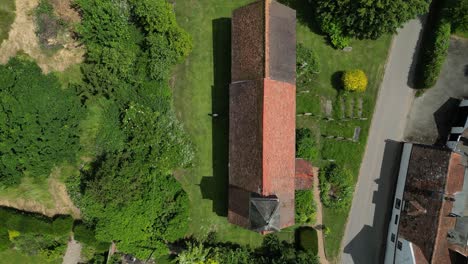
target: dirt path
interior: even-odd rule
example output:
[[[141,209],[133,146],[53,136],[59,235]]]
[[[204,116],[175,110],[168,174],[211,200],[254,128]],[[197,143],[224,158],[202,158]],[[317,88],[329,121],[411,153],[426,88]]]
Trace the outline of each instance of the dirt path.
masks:
[[[66,215],[70,214],[73,218],[77,219],[81,219],[80,211],[73,203],[70,198],[66,190],[66,186],[58,180],[58,178],[61,172],[60,168],[57,168],[52,171],[51,175],[48,180],[48,189],[53,198],[54,204],[54,208],[49,208],[45,205],[36,201],[32,200],[21,199],[11,200],[0,199],[0,206],[12,207],[20,210],[39,213],[47,216],[52,217],[56,215]]]
[[[67,249],[65,255],[64,255],[62,264],[76,264],[80,262],[82,245],[72,238],[68,243]]]
[[[0,63],[5,64],[9,59],[17,54],[17,52],[22,51],[35,59],[38,64],[45,73],[52,71],[63,71],[73,64],[79,63],[83,60],[84,48],[78,48],[76,43],[71,43],[55,53],[54,55],[50,56],[44,55],[39,45],[39,41],[35,33],[35,26],[33,14],[33,10],[38,4],[38,0],[16,0],[16,16],[11,28],[8,39],[3,42],[0,47]]]
[[[318,242],[318,254],[320,261],[321,264],[327,264],[329,263],[326,257],[324,247],[324,240],[322,226],[323,226],[322,211],[322,204],[320,198],[318,174],[318,172],[314,172],[314,176],[317,175],[316,177],[313,177],[313,190],[314,200],[316,201],[317,207],[316,222],[316,226],[314,227],[317,232]]]

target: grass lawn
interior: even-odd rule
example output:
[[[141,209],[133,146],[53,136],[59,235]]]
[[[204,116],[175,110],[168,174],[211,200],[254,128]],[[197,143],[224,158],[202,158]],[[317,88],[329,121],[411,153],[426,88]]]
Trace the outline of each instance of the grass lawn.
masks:
[[[26,263],[31,264],[43,264],[47,263],[54,264],[58,264],[62,263],[62,257],[49,261],[45,258],[41,256],[31,256],[25,255],[17,251],[12,249],[9,249],[2,252],[0,252],[0,263],[5,264],[22,264]]]
[[[27,200],[31,200],[43,205],[49,209],[54,208],[55,204],[51,194],[50,194],[48,190],[49,188],[47,178],[43,178],[23,177],[20,184],[17,186],[0,189],[0,200],[7,201]]]
[[[174,97],[176,114],[183,122],[196,148],[197,154],[194,167],[187,171],[179,173],[178,178],[189,195],[191,202],[191,217],[189,233],[197,237],[203,237],[210,231],[217,231],[220,240],[256,245],[261,241],[261,237],[255,233],[238,228],[228,224],[226,219],[227,187],[227,139],[228,90],[230,62],[230,44],[229,20],[221,18],[230,17],[232,9],[252,1],[235,1],[196,0],[192,1],[177,1],[175,5],[178,22],[193,36],[194,50],[185,63],[177,68],[174,75]],[[317,164],[324,164],[326,160],[332,160],[341,165],[348,167],[353,173],[356,181],[365,146],[376,97],[383,74],[391,37],[387,36],[375,41],[351,41],[353,51],[347,52],[334,50],[327,44],[324,37],[312,31],[308,25],[308,19],[298,12],[297,40],[317,53],[320,59],[321,71],[309,87],[298,87],[298,91],[310,90],[308,93],[298,93],[297,102],[297,113],[312,112],[314,117],[297,117],[297,127],[309,127],[316,133],[318,142],[321,148],[321,160]],[[324,209],[324,223],[332,230],[325,242],[327,256],[332,260],[337,259],[348,213],[348,210],[340,211]],[[345,94],[336,89],[339,72],[356,68],[364,69],[369,79],[369,86],[364,94]],[[322,105],[326,100],[331,100],[333,109],[332,116],[336,120],[342,117],[358,116],[358,112],[362,111],[362,117],[368,120],[340,121],[324,121],[321,117],[325,116]],[[339,141],[321,138],[321,135],[352,137],[356,126],[362,127],[359,142]],[[215,121],[207,115],[212,112],[221,114]],[[284,239],[289,240],[289,233],[279,235]],[[362,109],[358,106],[362,99]]]
[[[175,8],[179,24],[191,34],[194,46],[193,51],[185,63],[176,69],[174,77],[174,97],[176,113],[190,135],[197,153],[193,168],[183,172],[178,173],[178,178],[189,195],[191,204],[191,215],[189,229],[189,233],[197,237],[204,237],[209,231],[216,231],[220,240],[258,246],[262,240],[262,235],[232,225],[227,222],[227,167],[228,121],[227,117],[228,97],[228,85],[230,81],[230,18],[232,10],[252,1],[248,0],[237,1],[195,0],[193,1],[176,1]],[[219,113],[220,117],[214,121],[208,114],[214,112]]]
[[[8,38],[8,33],[13,22],[15,17],[15,0],[3,0],[1,1],[0,2],[0,44],[6,39]]]

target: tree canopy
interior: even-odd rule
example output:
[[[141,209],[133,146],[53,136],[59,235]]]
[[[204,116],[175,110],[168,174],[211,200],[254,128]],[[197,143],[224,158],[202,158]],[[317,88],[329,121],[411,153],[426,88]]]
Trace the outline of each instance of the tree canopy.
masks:
[[[25,57],[11,59],[6,65],[0,65],[0,105],[2,109],[0,113],[0,184],[5,185],[17,184],[23,175],[27,174],[33,177],[47,177],[50,173],[53,166],[65,161],[73,160],[79,147],[79,135],[78,126],[82,113],[80,103],[72,91],[61,89],[59,82],[53,75],[44,75],[36,64]]]
[[[340,28],[344,36],[349,36],[359,38],[365,38],[376,39],[382,35],[388,33],[393,33],[407,21],[419,15],[425,13],[428,9],[430,0],[382,0],[378,1],[372,0],[316,0],[316,11],[320,26],[326,33],[330,34],[329,29],[336,27]]]
[[[172,100],[168,80],[172,67],[183,60],[191,50],[191,37],[177,25],[171,5],[164,0],[131,0],[125,1],[103,0],[77,0],[76,2],[82,13],[82,22],[78,29],[78,34],[87,48],[87,57],[82,69],[85,81],[77,87],[83,99],[98,98],[106,100],[104,112],[105,122],[100,126],[96,139],[97,159],[83,168],[79,178],[71,180],[70,185],[74,199],[82,211],[85,222],[95,228],[96,238],[102,242],[115,241],[119,251],[132,254],[143,259],[168,253],[166,244],[185,236],[188,218],[188,197],[171,173],[176,169],[189,165],[193,155],[189,141],[171,107]]]

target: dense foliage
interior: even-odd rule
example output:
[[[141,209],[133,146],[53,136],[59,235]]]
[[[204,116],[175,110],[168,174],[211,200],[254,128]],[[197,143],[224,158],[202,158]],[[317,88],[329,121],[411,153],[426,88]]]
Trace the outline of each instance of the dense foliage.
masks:
[[[24,58],[13,58],[5,65],[0,65],[0,105],[2,109],[0,113],[0,185],[11,185],[18,184],[22,176],[26,174],[33,177],[47,177],[54,165],[59,165],[62,161],[73,161],[79,148],[78,124],[82,114],[82,110],[78,100],[71,90],[62,90],[58,81],[53,75],[44,75],[36,64]]]
[[[336,43],[347,43],[340,39],[347,36],[359,38],[365,38],[376,39],[382,35],[388,33],[394,33],[402,24],[418,15],[427,12],[429,0],[386,0],[380,1],[358,0],[332,0],[316,0],[316,13],[321,29],[330,36],[333,41],[334,38]],[[334,45],[337,47],[342,47],[342,45]]]
[[[296,130],[296,155],[297,157],[305,159],[309,161],[316,161],[319,157],[320,150],[318,146],[317,145],[316,140],[310,129],[306,128],[300,128]]]
[[[234,244],[228,244],[209,242],[202,243],[198,242],[187,242],[187,248],[178,255],[176,259],[176,263],[181,264],[191,264],[195,263],[202,264],[248,264],[252,263],[265,264],[318,264],[319,260],[314,253],[302,250],[299,246],[279,240],[277,236],[268,234],[265,238],[261,247],[254,250],[250,248]]]
[[[353,177],[351,173],[348,169],[340,167],[334,164],[331,164],[326,167],[320,171],[319,177],[320,181],[321,199],[324,206],[332,208],[342,209],[347,207],[351,204],[352,200],[353,190]]]
[[[173,66],[183,60],[191,50],[191,40],[188,34],[177,25],[171,4],[164,0],[132,0],[124,1],[102,0],[76,0],[77,5],[82,13],[82,22],[77,31],[87,50],[86,62],[82,67],[84,82],[77,87],[84,101],[89,101],[106,99],[104,114],[105,121],[101,124],[96,136],[96,159],[82,168],[80,177],[69,180],[69,185],[74,200],[80,206],[85,223],[95,230],[96,240],[104,242],[116,241],[119,252],[129,253],[143,259],[168,253],[166,244],[182,237],[186,232],[188,217],[188,197],[171,174],[175,169],[189,165],[193,154],[188,140],[171,107],[171,95],[168,83],[169,74]]]
[[[317,211],[316,204],[313,198],[313,194],[311,190],[295,190],[295,222],[300,224],[315,223],[316,211]]]
[[[424,57],[423,67],[422,74],[422,84],[421,82],[422,87],[427,88],[434,86],[437,80],[441,70],[442,66],[445,61],[448,51],[450,40],[450,34],[451,30],[450,23],[445,22],[441,22],[436,28],[434,32],[434,41],[430,43],[432,45],[428,45],[423,49]]]
[[[429,88],[435,85],[448,52],[451,30],[451,20],[455,18],[451,13],[449,6],[452,2],[451,0],[443,0],[434,2],[433,3],[427,20],[427,24],[422,39],[421,49],[416,68],[415,81],[415,88]]]
[[[346,91],[359,92],[363,92],[366,90],[368,83],[368,79],[366,75],[363,70],[355,69],[357,70],[353,70],[345,71],[342,76],[343,86]]]
[[[313,51],[301,44],[297,44],[296,51],[296,71],[297,81],[296,81],[298,85],[304,85],[308,83],[317,78],[317,74],[320,72],[320,68],[319,61],[316,54]]]
[[[451,14],[453,31],[458,32],[464,32],[468,33],[468,0],[457,0],[456,3],[452,9],[451,7]]]
[[[7,208],[0,207],[0,250],[4,250],[13,247],[24,254],[31,255],[40,255],[49,260],[56,260],[61,258],[65,251],[68,238],[74,220],[69,216],[61,216],[53,219],[44,217],[36,214],[27,214],[23,212]]]

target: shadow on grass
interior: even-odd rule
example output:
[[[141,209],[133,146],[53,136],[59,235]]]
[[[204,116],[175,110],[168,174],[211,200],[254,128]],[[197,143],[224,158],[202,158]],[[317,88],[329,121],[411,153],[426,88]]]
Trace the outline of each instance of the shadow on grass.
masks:
[[[343,90],[342,80],[341,79],[344,73],[344,71],[337,71],[331,75],[330,81],[333,88],[337,90],[338,92],[342,90]]]
[[[212,87],[212,112],[219,115],[212,118],[212,135],[213,175],[209,176],[203,177],[200,184],[202,195],[204,199],[209,199],[213,201],[213,212],[220,216],[227,216],[228,192],[228,173],[229,121],[229,85],[231,78],[231,18],[220,18],[212,20],[213,40],[213,61],[214,83]]]
[[[380,174],[380,178],[375,181],[378,185],[378,190],[373,193],[373,203],[375,207],[373,222],[372,226],[365,225],[349,243],[345,246],[344,253],[350,255],[354,263],[366,264],[383,263],[387,238],[388,224],[389,226],[393,205],[394,191],[396,186],[403,145],[403,143],[390,140],[386,140]]]

